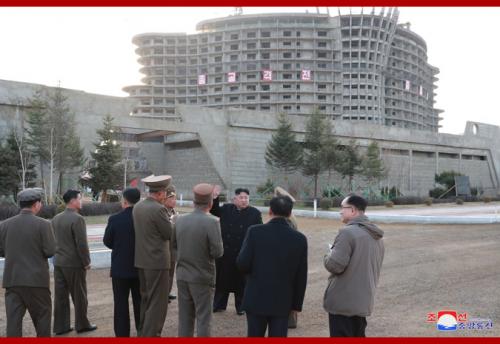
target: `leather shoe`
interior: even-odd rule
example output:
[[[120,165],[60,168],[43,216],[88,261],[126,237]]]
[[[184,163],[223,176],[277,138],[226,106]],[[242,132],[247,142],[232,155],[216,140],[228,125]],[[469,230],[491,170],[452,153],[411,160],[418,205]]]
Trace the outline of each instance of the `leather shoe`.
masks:
[[[245,314],[245,312],[243,311],[238,311],[236,312],[238,316],[239,314],[240,316]]]
[[[168,296],[169,301],[170,300],[175,300],[177,297],[175,295],[171,294]]]
[[[213,313],[223,312],[226,310],[224,309],[214,308],[213,311]]]
[[[97,326],[95,324],[91,324],[89,327],[81,329],[82,330],[77,330],[77,333],[80,333],[93,331],[97,329]]]
[[[55,332],[55,335],[63,335],[68,333],[74,330],[74,328],[70,327],[70,328],[64,331],[59,332]]]

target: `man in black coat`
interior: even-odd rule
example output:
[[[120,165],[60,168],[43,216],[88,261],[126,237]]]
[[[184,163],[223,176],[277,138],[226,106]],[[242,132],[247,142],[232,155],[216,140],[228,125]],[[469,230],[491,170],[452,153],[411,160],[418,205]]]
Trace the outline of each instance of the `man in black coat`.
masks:
[[[224,255],[220,258],[216,260],[216,282],[214,298],[213,312],[218,312],[226,309],[229,295],[232,291],[235,295],[235,305],[238,316],[244,314],[241,305],[245,283],[244,275],[236,268],[236,260],[248,228],[253,225],[258,224],[262,224],[262,217],[259,210],[249,205],[249,190],[242,188],[236,189],[233,204],[229,203],[219,206],[219,197],[220,187],[216,186],[214,193],[214,199],[211,214],[220,218],[221,232],[224,248]]]
[[[268,337],[286,337],[288,329],[288,318],[291,311],[301,312],[304,298],[307,280],[307,240],[303,234],[291,228],[287,220],[291,213],[293,204],[290,198],[286,196],[279,196],[271,199],[269,215],[271,219],[266,225],[256,225],[249,228],[237,260],[237,267],[248,276],[242,306],[247,315],[248,337],[263,337],[268,326]]]
[[[139,279],[137,270],[134,266],[135,246],[135,234],[132,213],[133,205],[137,203],[140,199],[140,191],[135,188],[128,188],[123,193],[122,207],[124,208],[120,213],[110,216],[108,222],[103,239],[104,244],[112,250],[111,261],[111,273],[114,302],[114,332],[117,337],[130,337],[129,296],[130,292],[132,295],[134,317],[137,330],[140,322],[140,290]]]

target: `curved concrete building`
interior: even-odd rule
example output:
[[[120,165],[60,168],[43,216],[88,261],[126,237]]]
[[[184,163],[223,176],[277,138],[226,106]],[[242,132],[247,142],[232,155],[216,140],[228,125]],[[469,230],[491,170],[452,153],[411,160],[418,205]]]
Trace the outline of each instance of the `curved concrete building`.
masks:
[[[439,110],[434,108],[435,84],[439,70],[427,63],[426,41],[409,29],[409,24],[398,24],[398,9],[386,13],[354,14],[334,16],[326,14],[288,13],[249,15],[237,15],[198,22],[196,34],[174,33],[148,33],[137,35],[133,39],[144,76],[142,85],[124,87],[131,97],[140,101],[134,111],[134,115],[170,118],[179,118],[175,106],[186,104],[218,108],[240,108],[250,110],[281,112],[297,115],[309,115],[315,108],[336,120],[369,123],[437,132],[439,127]]]

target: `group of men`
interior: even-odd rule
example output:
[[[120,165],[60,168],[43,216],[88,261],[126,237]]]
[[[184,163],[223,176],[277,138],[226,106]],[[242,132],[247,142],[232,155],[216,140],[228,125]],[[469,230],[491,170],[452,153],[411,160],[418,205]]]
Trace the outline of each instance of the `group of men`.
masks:
[[[307,281],[308,246],[306,237],[299,231],[292,210],[295,199],[282,188],[277,188],[270,204],[267,223],[263,224],[261,211],[249,205],[249,190],[242,188],[236,189],[233,201],[220,206],[220,187],[205,183],[193,187],[193,212],[179,216],[175,210],[175,190],[169,175],[144,177],[143,181],[149,189],[147,197],[142,201],[139,189],[129,188],[123,191],[122,211],[109,218],[102,241],[111,249],[111,274],[114,304],[114,332],[119,337],[130,336],[129,298],[131,293],[137,335],[141,337],[156,337],[161,335],[170,301],[176,298],[171,293],[175,268],[176,274],[178,309],[178,337],[206,337],[211,335],[212,313],[226,311],[229,293],[234,293],[236,313],[247,317],[247,336],[287,336],[288,329],[297,327],[297,313],[302,310]],[[68,293],[72,296],[75,307],[75,326],[78,333],[98,328],[87,320],[86,271],[91,267],[84,220],[77,212],[81,206],[81,196],[78,191],[70,190],[64,195],[66,210],[50,222],[35,216],[41,206],[41,195],[33,188],[19,193],[18,199],[22,209],[20,214],[0,224],[0,256],[6,257],[3,284],[6,289],[7,336],[22,336],[22,319],[27,308],[32,318],[38,336],[50,336],[51,304],[47,258],[54,256],[55,301],[54,306],[54,334],[64,334],[74,329],[70,326]],[[365,336],[366,316],[371,314],[377,284],[384,253],[383,232],[363,215],[367,204],[362,197],[351,195],[342,202],[341,217],[346,226],[340,230],[324,259],[324,266],[331,274],[324,298],[324,308],[329,313],[330,336]]]
[[[21,210],[19,214],[0,223],[0,257],[5,257],[3,280],[3,288],[5,288],[5,306],[7,318],[7,337],[22,337],[22,321],[27,309],[30,314],[38,337],[47,337],[51,335],[52,307],[48,258],[53,257],[54,273],[54,324],[53,331],[57,336],[74,330],[78,333],[97,330],[97,326],[90,323],[87,314],[88,303],[87,298],[86,273],[90,266],[90,258],[85,221],[78,212],[81,208],[81,193],[76,190],[69,190],[62,196],[67,208],[53,218],[51,222],[36,216],[42,206],[42,195],[40,189],[26,189],[17,194]],[[73,300],[75,315],[75,328],[71,327],[69,295]]]

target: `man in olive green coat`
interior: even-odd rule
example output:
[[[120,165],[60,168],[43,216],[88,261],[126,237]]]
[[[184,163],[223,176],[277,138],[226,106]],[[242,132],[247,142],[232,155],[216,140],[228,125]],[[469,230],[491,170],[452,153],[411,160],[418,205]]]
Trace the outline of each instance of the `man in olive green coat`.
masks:
[[[139,336],[144,337],[160,337],[165,320],[168,306],[169,271],[170,267],[170,243],[173,227],[169,219],[166,209],[163,204],[166,197],[166,188],[171,181],[171,176],[151,176],[141,180],[149,187],[149,194],[147,198],[137,203],[133,209],[133,217],[135,233],[135,266],[138,270],[140,283],[141,302]]]
[[[81,193],[77,190],[69,190],[62,196],[67,208],[53,218],[52,223],[56,240],[56,253],[54,257],[54,289],[55,293],[54,312],[54,334],[59,335],[65,334],[73,330],[71,326],[69,294],[73,300],[75,315],[75,328],[78,333],[97,330],[97,326],[90,323],[87,317],[88,300],[87,295],[86,274],[90,267],[90,258],[85,220],[78,212],[81,208]]]
[[[0,223],[0,257],[5,257],[5,263],[3,277],[3,286],[6,290],[5,295],[5,304],[7,324],[7,337],[21,337],[23,318],[27,309],[30,314],[38,337],[50,337],[50,333],[52,306],[51,302],[49,268],[47,258],[54,255],[56,246],[50,222],[35,216],[41,208],[41,192],[37,189],[26,189],[17,194],[21,209],[19,214]]]
[[[179,310],[178,314],[179,320],[178,337],[192,337],[194,333],[194,325],[196,320],[197,337],[209,337],[211,332],[212,306],[215,282],[215,260],[223,255],[223,246],[219,219],[209,214],[213,199],[213,185],[203,183],[195,186],[193,190],[195,210],[191,213],[177,218],[174,245],[177,249],[178,260],[177,269],[177,281]]]
[[[173,233],[175,233],[175,223],[178,213],[175,208],[176,204],[176,190],[174,185],[171,184],[166,187],[166,198],[164,202],[165,207],[170,220],[173,225]],[[169,273],[169,290],[168,288],[169,295],[169,302],[176,299],[176,296],[171,293],[174,282],[174,277],[176,261],[176,251],[173,245],[173,241],[171,238],[170,243],[170,253],[171,261]],[[174,237],[174,235],[171,236]]]

